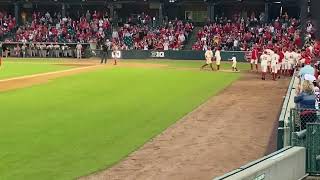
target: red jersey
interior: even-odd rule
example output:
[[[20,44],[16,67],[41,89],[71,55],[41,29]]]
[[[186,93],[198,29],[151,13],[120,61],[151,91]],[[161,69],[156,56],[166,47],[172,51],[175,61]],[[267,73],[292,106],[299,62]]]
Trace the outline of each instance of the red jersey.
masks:
[[[253,60],[258,59],[258,51],[255,47],[255,49],[253,49],[251,55],[251,59],[255,59]]]
[[[284,57],[284,53],[282,51],[278,54],[279,56],[279,63],[281,63],[283,61]]]

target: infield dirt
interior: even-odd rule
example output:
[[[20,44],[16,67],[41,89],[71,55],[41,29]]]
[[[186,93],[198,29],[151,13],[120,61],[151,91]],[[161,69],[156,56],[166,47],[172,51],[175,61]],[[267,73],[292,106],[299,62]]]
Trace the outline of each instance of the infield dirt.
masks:
[[[255,73],[245,73],[242,78],[234,83],[219,94],[211,98],[205,103],[147,143],[138,150],[117,164],[110,168],[79,179],[84,180],[103,180],[101,179],[123,180],[208,180],[225,173],[263,156],[275,150],[276,146],[276,134],[277,118],[283,98],[289,83],[287,79],[281,79],[277,81],[263,81],[259,79],[259,75]]]

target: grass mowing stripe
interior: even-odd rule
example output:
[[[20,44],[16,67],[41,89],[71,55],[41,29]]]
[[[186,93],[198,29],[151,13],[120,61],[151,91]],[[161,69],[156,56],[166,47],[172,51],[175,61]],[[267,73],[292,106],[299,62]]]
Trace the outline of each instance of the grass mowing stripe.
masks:
[[[180,68],[178,67],[195,68],[200,68],[206,62],[203,60],[170,60],[162,59],[160,60],[126,60],[123,62],[134,63],[138,62],[141,63],[146,63],[161,64],[165,64],[170,66],[168,67],[173,67]],[[250,68],[250,64],[248,63],[242,62],[238,62],[237,65],[238,69],[241,70],[249,70]],[[231,70],[232,62],[230,61],[222,61],[221,64],[221,69],[227,70]]]
[[[0,109],[1,119],[0,136],[5,138],[0,138],[0,169],[1,179],[17,180],[22,179],[72,179],[110,166],[126,156],[179,119],[235,80],[241,75],[234,73],[218,73],[160,69],[115,68],[80,74],[54,80],[46,84],[9,92],[0,93]]]

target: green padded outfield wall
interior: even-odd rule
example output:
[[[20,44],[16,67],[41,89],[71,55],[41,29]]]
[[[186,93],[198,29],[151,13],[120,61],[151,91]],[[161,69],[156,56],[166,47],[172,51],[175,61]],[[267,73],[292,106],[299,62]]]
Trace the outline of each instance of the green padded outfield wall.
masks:
[[[204,51],[198,51],[186,50],[174,51],[168,50],[170,51],[158,51],[138,50],[130,50],[126,51],[121,51],[121,59],[148,59],[152,58],[159,59],[166,59],[187,60],[203,60],[204,58]],[[237,61],[241,62],[246,61],[246,54],[248,53],[241,51],[221,51],[222,60],[226,60],[231,59],[234,54],[237,58]]]

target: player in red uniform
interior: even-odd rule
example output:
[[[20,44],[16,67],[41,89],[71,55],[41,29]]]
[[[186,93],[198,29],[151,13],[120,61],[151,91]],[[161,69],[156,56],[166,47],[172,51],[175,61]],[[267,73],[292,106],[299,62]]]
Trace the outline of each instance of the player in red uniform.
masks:
[[[251,54],[251,59],[250,64],[251,62],[251,71],[253,71],[253,64],[255,64],[256,70],[258,73],[258,64],[259,54],[258,50],[256,46],[254,46]]]
[[[278,51],[279,59],[279,63],[278,67],[279,73],[278,74],[278,78],[280,78],[280,74],[283,74],[283,76],[285,72],[284,63],[284,52],[283,51],[279,49]]]

